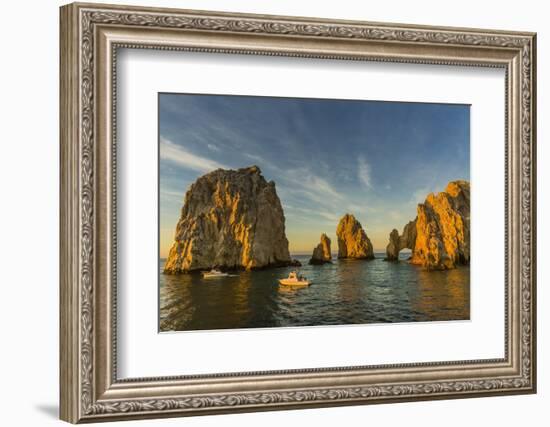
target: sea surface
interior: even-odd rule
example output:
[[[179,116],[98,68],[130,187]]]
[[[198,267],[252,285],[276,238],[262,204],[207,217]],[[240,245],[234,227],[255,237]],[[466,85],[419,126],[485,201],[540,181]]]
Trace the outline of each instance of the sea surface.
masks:
[[[384,254],[378,253],[373,261],[333,259],[333,263],[319,266],[307,265],[310,255],[293,255],[304,265],[297,270],[313,282],[309,287],[293,288],[278,285],[278,279],[286,277],[296,267],[278,268],[249,272],[236,272],[230,277],[204,279],[200,274],[168,275],[161,274],[165,259],[160,259],[160,331],[216,330],[220,329],[332,325],[427,321],[466,320],[470,319],[470,267],[462,267],[446,271],[426,271],[405,261],[410,255],[402,252],[398,263],[383,261]]]

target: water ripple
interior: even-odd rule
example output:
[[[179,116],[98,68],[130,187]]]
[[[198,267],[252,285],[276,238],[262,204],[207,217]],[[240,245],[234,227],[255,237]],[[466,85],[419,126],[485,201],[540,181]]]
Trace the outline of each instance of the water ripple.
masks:
[[[312,286],[297,289],[279,286],[277,279],[287,276],[291,268],[284,268],[252,272],[241,272],[230,277],[205,280],[197,274],[175,276],[160,274],[160,331],[170,331],[299,326],[355,324],[445,320],[467,320],[470,315],[470,270],[467,266],[448,271],[425,271],[404,261],[397,263],[386,263],[380,258],[370,261],[334,260],[333,264],[318,266],[307,266],[308,257],[298,257],[303,264],[299,271],[313,281]]]

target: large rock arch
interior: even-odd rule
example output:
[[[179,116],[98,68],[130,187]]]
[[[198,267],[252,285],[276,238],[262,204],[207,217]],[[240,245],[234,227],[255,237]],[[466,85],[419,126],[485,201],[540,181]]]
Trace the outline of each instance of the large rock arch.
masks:
[[[388,245],[386,249],[386,260],[398,260],[399,251],[406,247],[412,250],[411,263],[422,266],[428,269],[435,269],[439,270],[455,268],[458,264],[467,265],[470,261],[470,184],[467,180],[451,181],[444,191],[436,194],[430,192],[424,203],[418,204],[416,219],[408,223],[404,228],[401,237],[395,229],[390,233]]]
[[[393,229],[390,235],[389,239],[389,243],[386,249],[386,260],[391,261],[397,261],[398,259],[399,252],[403,249],[407,248],[408,249],[414,250],[416,239],[416,219],[415,219],[404,226],[402,234],[400,236],[397,229]]]

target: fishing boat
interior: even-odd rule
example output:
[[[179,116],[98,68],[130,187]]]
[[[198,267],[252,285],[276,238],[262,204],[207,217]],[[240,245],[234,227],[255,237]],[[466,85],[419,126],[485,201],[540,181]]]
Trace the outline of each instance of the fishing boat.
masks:
[[[280,285],[291,286],[309,286],[312,282],[308,281],[306,277],[299,274],[295,271],[291,271],[293,272],[290,272],[288,278],[280,279],[279,278],[279,283]]]
[[[230,275],[228,274],[216,269],[211,269],[211,270],[207,272],[203,272],[203,277],[206,278],[211,278],[226,277]]]

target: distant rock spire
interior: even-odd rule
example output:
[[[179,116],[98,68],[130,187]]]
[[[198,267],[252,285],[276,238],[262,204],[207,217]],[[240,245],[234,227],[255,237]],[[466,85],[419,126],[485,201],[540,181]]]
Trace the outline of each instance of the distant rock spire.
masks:
[[[323,233],[320,238],[320,242],[314,250],[311,258],[309,264],[317,265],[327,263],[332,263],[331,246],[331,241],[325,233]]]

